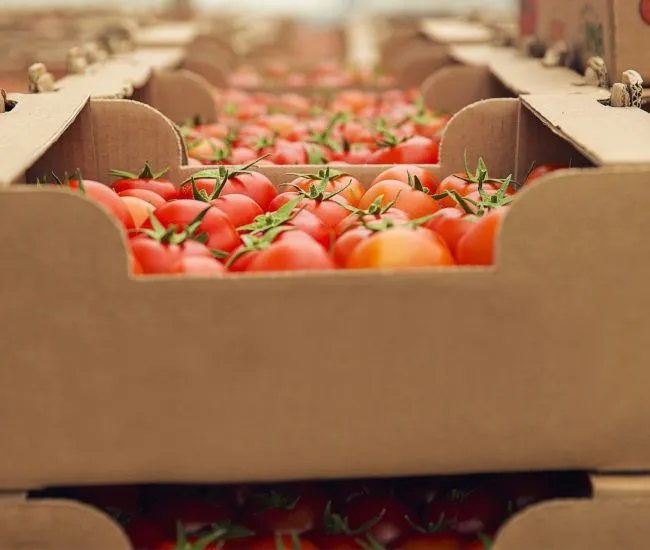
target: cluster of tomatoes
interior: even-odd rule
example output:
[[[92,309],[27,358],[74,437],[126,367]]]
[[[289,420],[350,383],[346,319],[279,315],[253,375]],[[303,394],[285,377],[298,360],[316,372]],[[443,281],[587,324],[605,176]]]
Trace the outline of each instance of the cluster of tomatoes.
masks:
[[[244,164],[266,154],[265,163],[282,165],[303,164],[432,164],[438,163],[438,152],[441,133],[450,117],[445,114],[435,113],[425,107],[416,92],[394,90],[382,92],[370,92],[354,89],[337,92],[331,100],[325,102],[295,94],[267,94],[231,89],[215,93],[217,103],[220,107],[219,122],[207,124],[185,124],[183,130],[191,163],[208,165],[229,164]]]
[[[345,68],[336,63],[328,62],[317,64],[313,69],[301,71],[292,70],[287,64],[279,62],[273,62],[260,69],[250,66],[241,66],[231,74],[229,83],[231,87],[243,89],[259,88],[267,86],[276,86],[284,88],[302,88],[307,87],[330,88],[336,88],[360,86],[387,86],[392,85],[394,81],[391,77],[378,74],[376,70],[358,67]]]
[[[178,187],[160,174],[154,174],[147,164],[139,175],[113,171],[120,178],[110,186],[80,177],[65,180],[67,187],[81,191],[110,210],[119,223],[128,231],[132,271],[136,274],[191,274],[199,276],[221,276],[227,273],[297,271],[324,271],[338,269],[401,269],[463,265],[489,265],[493,263],[496,234],[514,196],[512,179],[490,179],[484,162],[480,159],[476,172],[451,175],[441,181],[431,172],[417,166],[401,165],[383,171],[367,188],[355,178],[327,167],[316,174],[297,175],[280,193],[265,175],[246,168],[231,170],[222,166],[201,171]],[[557,167],[545,165],[537,168],[527,181]]]
[[[510,517],[533,504],[552,499],[588,497],[591,489],[587,475],[575,472],[540,473],[407,478],[401,479],[287,483],[270,485],[205,486],[115,486],[62,489],[47,492],[44,496],[72,498],[105,510],[124,526],[135,550],[488,550],[497,531]]]

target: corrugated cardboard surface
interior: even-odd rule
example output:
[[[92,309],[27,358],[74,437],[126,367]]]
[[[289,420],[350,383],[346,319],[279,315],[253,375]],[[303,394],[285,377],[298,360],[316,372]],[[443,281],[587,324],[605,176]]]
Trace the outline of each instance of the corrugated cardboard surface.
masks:
[[[584,68],[589,57],[596,55],[603,57],[606,63],[613,81],[620,81],[620,76],[623,71],[632,68],[640,72],[646,80],[650,80],[650,59],[647,54],[650,44],[650,23],[642,19],[642,11],[645,0],[579,0],[568,2],[561,0],[538,0],[537,33],[547,46],[561,39],[567,40],[574,48],[580,67]]]
[[[552,130],[559,133],[595,164],[602,165],[650,163],[650,114],[639,108],[614,108],[604,105],[593,98],[577,95],[523,95],[521,101],[541,119]]]

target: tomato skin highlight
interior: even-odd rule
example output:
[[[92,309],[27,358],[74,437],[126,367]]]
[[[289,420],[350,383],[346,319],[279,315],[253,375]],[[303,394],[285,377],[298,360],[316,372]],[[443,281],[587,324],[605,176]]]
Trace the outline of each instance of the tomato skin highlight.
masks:
[[[415,136],[395,146],[380,149],[371,155],[370,160],[371,164],[434,164],[438,163],[439,157],[439,141],[421,136]]]
[[[409,176],[413,178],[417,177],[423,186],[428,189],[428,193],[432,195],[436,193],[440,182],[438,178],[433,172],[414,165],[397,165],[381,172],[372,182],[371,187],[383,180],[397,180],[409,184]]]
[[[324,248],[307,234],[296,231],[294,232],[287,232],[285,236],[265,250],[260,252],[249,264],[246,269],[247,272],[304,271],[309,271],[313,270],[320,271],[335,269],[335,265],[331,257]]]
[[[341,204],[350,205],[343,197],[337,195],[327,200],[314,200],[305,198],[297,204],[297,208],[304,208],[319,218],[324,223],[328,230],[333,232],[338,224],[348,216],[349,212]],[[270,212],[275,211],[295,199],[302,196],[297,192],[290,191],[278,195],[270,204],[268,209]]]
[[[84,190],[82,190],[78,180],[71,179],[68,183],[69,188],[80,191],[91,200],[99,204],[108,209],[115,219],[127,230],[134,229],[135,226],[131,215],[126,205],[112,189],[105,185],[96,181],[84,179],[82,185]]]
[[[151,191],[147,189],[127,189],[117,194],[121,197],[135,197],[144,200],[149,203],[156,208],[157,208],[168,202],[158,194]]]
[[[198,242],[189,240],[180,245],[172,244],[164,244],[143,235],[141,235],[129,241],[132,254],[140,266],[143,274],[160,274],[169,273],[172,266],[184,257],[191,256],[200,256],[212,259],[212,255],[209,249],[204,245]]]
[[[469,265],[486,266],[493,265],[497,234],[501,226],[504,217],[508,208],[498,208],[484,215],[470,227],[459,241],[457,245],[457,256],[459,265]]]
[[[428,267],[451,266],[456,263],[447,245],[442,238],[432,231],[421,227],[415,231],[406,228],[396,227],[385,231],[377,233],[362,241],[355,247],[348,259],[346,267],[351,269],[378,268],[403,269],[418,267]]]
[[[129,179],[126,178],[115,181],[110,187],[118,194],[124,191],[139,189],[154,192],[166,201],[172,200],[178,198],[178,190],[175,185],[168,180],[164,179]]]
[[[252,223],[256,217],[263,214],[262,208],[252,199],[246,195],[236,194],[228,194],[215,199],[209,202],[226,214],[236,228]]]
[[[211,276],[217,276],[224,275],[226,271],[225,267],[215,259],[206,257],[196,256],[188,256],[180,259],[169,268],[169,273],[174,274],[185,274]]]
[[[265,211],[268,209],[269,204],[277,194],[277,190],[269,179],[259,172],[252,172],[247,174],[240,174],[229,177],[221,192],[220,197],[232,194],[246,195],[252,199]],[[213,193],[217,183],[215,179],[205,178],[197,178],[195,181],[196,186],[199,191],[203,190],[210,195]],[[179,191],[179,199],[193,199],[193,192],[191,182],[186,182],[181,187]]]

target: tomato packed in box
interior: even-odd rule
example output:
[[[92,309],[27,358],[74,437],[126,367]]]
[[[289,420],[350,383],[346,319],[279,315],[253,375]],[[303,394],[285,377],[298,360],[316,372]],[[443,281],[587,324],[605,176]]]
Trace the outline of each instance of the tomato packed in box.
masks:
[[[241,273],[328,271],[340,269],[379,269],[446,268],[458,265],[488,266],[493,264],[498,231],[518,188],[510,176],[500,179],[490,177],[484,162],[480,159],[476,170],[450,175],[441,181],[430,171],[413,165],[397,165],[380,173],[372,182],[363,182],[329,166],[315,173],[295,174],[277,189],[268,177],[254,169],[254,162],[239,168],[220,166],[199,171],[180,185],[165,178],[163,172],[155,174],[147,163],[138,175],[115,170],[111,174],[119,179],[110,186],[85,179],[79,174],[72,178],[57,179],[54,184],[76,190],[104,206],[127,234],[133,274],[147,275],[191,274],[197,276],[234,276]],[[546,165],[532,170],[524,184],[545,173],[562,167]]]
[[[77,500],[106,511],[123,527],[135,550],[488,550],[498,532],[511,518],[533,504],[555,499],[589,497],[591,490],[588,475],[576,472],[489,474],[389,479],[366,479],[320,482],[302,482],[255,485],[167,485],[82,487],[50,490],[32,495]]]
[[[293,94],[275,94],[251,93],[239,90],[228,90],[218,94],[217,100],[220,110],[219,122],[210,124],[188,123],[183,128],[190,160],[193,164],[213,165],[220,164],[244,164],[266,154],[265,163],[281,165],[306,164],[437,164],[441,133],[449,119],[449,115],[431,111],[414,92],[402,91],[371,92],[358,90],[347,90],[336,93],[331,100],[326,102]]]

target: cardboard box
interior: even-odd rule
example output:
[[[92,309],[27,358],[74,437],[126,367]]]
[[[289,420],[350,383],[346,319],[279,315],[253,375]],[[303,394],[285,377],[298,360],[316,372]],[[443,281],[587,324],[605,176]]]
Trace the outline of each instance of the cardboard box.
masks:
[[[294,274],[207,280],[158,278],[133,280],[128,274],[124,239],[105,211],[78,194],[11,185],[47,172],[82,169],[86,178],[105,180],[109,168],[137,169],[144,159],[171,166],[170,177],[178,182],[189,170],[172,123],[148,106],[127,100],[93,100],[72,89],[54,94],[17,96],[17,108],[0,116],[0,215],[5,261],[0,272],[0,303],[8,320],[0,365],[11,383],[0,385],[0,402],[7,413],[0,415],[0,487],[7,495],[0,505],[0,548],[10,550],[129,549],[125,536],[106,516],[76,503],[21,500],[20,491],[52,485],[145,482],[219,482],[568,468],[608,471],[648,470],[650,446],[644,436],[650,405],[645,392],[649,376],[645,356],[629,343],[641,341],[650,331],[646,310],[650,267],[643,253],[649,221],[643,209],[629,208],[646,191],[650,165],[567,171],[546,178],[521,194],[504,223],[496,267],[377,273]],[[540,162],[573,160],[574,166],[638,161],[623,150],[630,144],[640,154],[643,143],[619,144],[618,155],[575,146],[578,120],[565,115],[578,107],[532,97],[485,101],[461,111],[450,124],[443,147],[442,175],[459,169],[464,148],[473,163],[481,153],[495,175],[522,170],[533,153]],[[497,539],[496,550],[645,548],[650,504],[648,478],[595,478],[593,499],[547,503],[528,510],[505,527]],[[431,330],[443,321],[467,334],[485,335],[486,327],[498,327],[497,349],[477,356],[475,346],[431,345]],[[355,334],[312,352],[313,328],[338,324],[342,311]],[[263,311],[276,311],[281,302],[286,321],[258,330],[252,347],[245,327]],[[192,329],[192,338],[163,338],[171,321]],[[635,129],[640,110],[611,110]],[[286,348],[287,323],[297,346]],[[215,399],[196,398],[214,387]],[[169,445],[182,433],[182,445]],[[359,342],[387,343],[360,347]]]
[[[486,45],[454,45],[449,48],[448,55],[451,62],[430,75],[422,84],[422,92],[425,104],[431,108],[441,109],[453,113],[472,103],[486,99],[502,97],[513,97],[530,94],[549,94],[584,95],[601,100],[609,99],[610,91],[585,84],[581,75],[565,67],[544,67],[539,59],[527,57],[516,49],[485,44]]]
[[[538,37],[548,47],[560,40],[565,40],[575,52],[575,62],[580,71],[584,71],[587,62],[591,56],[600,56],[605,60],[612,82],[619,81],[623,70],[636,69],[646,81],[650,81],[650,58],[647,53],[650,48],[650,3],[646,0],[577,0],[569,2],[561,0],[536,0],[529,1],[531,13],[530,17],[535,23],[535,31]]]

